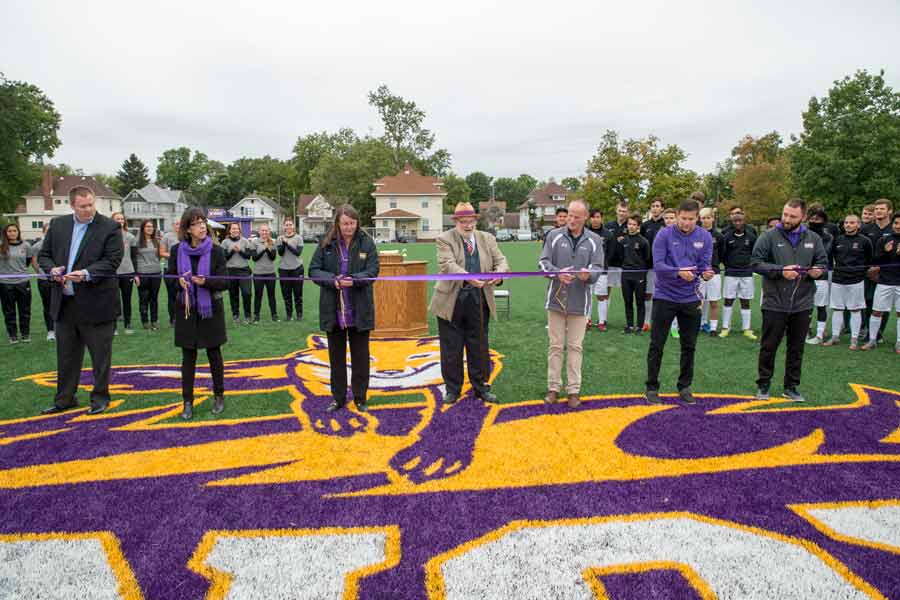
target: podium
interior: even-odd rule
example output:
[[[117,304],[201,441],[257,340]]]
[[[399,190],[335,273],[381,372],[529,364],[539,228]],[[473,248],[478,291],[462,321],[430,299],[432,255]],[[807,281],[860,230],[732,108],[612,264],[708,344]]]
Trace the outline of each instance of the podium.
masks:
[[[374,338],[407,337],[420,337],[428,334],[427,310],[427,281],[376,281],[374,285],[375,327],[370,336]],[[388,252],[379,254],[380,276],[415,275],[424,275],[427,271],[428,261],[404,261],[403,255]]]

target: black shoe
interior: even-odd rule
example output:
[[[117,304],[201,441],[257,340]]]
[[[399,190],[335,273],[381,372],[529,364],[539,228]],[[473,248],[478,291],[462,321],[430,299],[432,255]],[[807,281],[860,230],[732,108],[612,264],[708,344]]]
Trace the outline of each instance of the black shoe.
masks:
[[[295,318],[295,319],[297,322],[301,322],[302,320],[302,315],[298,314]]]
[[[88,410],[87,415],[94,415],[99,414],[103,412],[107,409],[109,405],[109,401],[107,401],[99,405],[92,405],[90,409]]]
[[[444,398],[444,405],[452,405],[456,403],[459,399],[459,394],[452,392],[447,392]]]
[[[260,317],[256,315],[251,323],[255,325],[260,323]]]
[[[193,415],[193,400],[183,401],[183,410],[181,416],[183,420],[191,420]]]
[[[345,406],[346,402],[339,402],[335,399],[325,410],[330,413],[335,412],[341,410]]]
[[[48,415],[61,413],[69,411],[77,408],[78,404],[73,404],[73,405],[65,407],[52,406],[41,411],[41,415]]]
[[[630,326],[626,326],[623,330],[623,334],[631,334],[634,332],[634,328]]]
[[[794,386],[789,388],[785,388],[783,392],[784,397],[793,402],[804,402],[805,399]]]
[[[213,399],[212,414],[219,414],[223,412],[224,408],[224,397],[221,395],[216,395]]]
[[[280,320],[277,316],[273,316],[272,319],[272,321],[276,323],[279,322],[280,322]]]
[[[233,321],[237,324],[241,323],[240,322],[240,318],[239,315],[233,315]]]
[[[679,396],[682,402],[688,405],[692,405],[696,404],[696,400],[694,397],[690,388],[684,388],[679,391]]]
[[[476,395],[486,403],[497,403],[498,401],[497,396],[493,393],[489,391],[485,391]]]
[[[645,399],[651,404],[660,404],[661,401],[658,390],[649,390],[649,389],[645,391]]]
[[[368,407],[366,402],[364,401],[360,401],[354,400],[354,402],[356,409],[360,412],[364,413],[368,411]]]
[[[769,400],[770,396],[770,385],[760,385],[757,390],[756,397],[757,400]]]

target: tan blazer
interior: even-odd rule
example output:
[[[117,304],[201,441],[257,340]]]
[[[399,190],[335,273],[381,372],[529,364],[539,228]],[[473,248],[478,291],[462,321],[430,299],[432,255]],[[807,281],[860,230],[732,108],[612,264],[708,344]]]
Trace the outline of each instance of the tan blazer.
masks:
[[[440,273],[465,273],[465,251],[463,238],[455,228],[441,234],[436,238],[437,260]],[[436,282],[429,309],[435,316],[451,321],[456,301],[464,282],[463,280],[442,280]],[[501,252],[493,235],[477,230],[474,233],[482,272],[510,272],[506,258]],[[491,314],[496,319],[496,311],[493,293],[494,285],[486,285],[483,289]]]

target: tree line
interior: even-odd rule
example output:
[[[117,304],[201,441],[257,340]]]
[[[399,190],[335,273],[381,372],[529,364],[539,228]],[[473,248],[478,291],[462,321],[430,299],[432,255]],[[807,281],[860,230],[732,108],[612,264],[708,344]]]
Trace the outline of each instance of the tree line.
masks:
[[[836,81],[823,97],[812,97],[802,115],[803,131],[786,141],[778,131],[751,133],[736,142],[728,155],[706,174],[686,169],[687,152],[676,144],[665,144],[655,136],[623,139],[615,130],[605,131],[583,172],[563,178],[561,184],[596,207],[609,211],[622,199],[643,210],[655,196],[674,202],[700,189],[711,204],[727,206],[740,203],[755,220],[777,214],[787,197],[796,196],[821,203],[836,217],[881,197],[900,199],[900,95],[884,82],[884,71],[875,74],[862,70]],[[191,201],[203,205],[230,205],[254,191],[276,199],[290,214],[300,194],[321,193],[334,203],[351,202],[367,224],[374,213],[373,181],[399,172],[407,161],[421,173],[443,178],[447,212],[458,201],[504,200],[511,211],[526,200],[532,190],[546,183],[528,174],[495,178],[479,170],[464,176],[453,173],[451,152],[437,146],[437,134],[425,126],[426,111],[383,85],[368,94],[367,100],[380,119],[381,135],[361,134],[349,128],[305,134],[296,139],[290,158],[243,157],[225,165],[199,150],[183,147],[167,149],[158,158],[154,180],[158,185],[185,191]],[[41,164],[58,150],[60,117],[51,100],[33,84],[8,80],[0,73],[0,209],[10,213],[20,198],[39,182]],[[152,181],[147,168],[135,154],[129,155],[115,175],[92,174],[122,196]],[[85,174],[69,165],[58,164],[55,174]]]

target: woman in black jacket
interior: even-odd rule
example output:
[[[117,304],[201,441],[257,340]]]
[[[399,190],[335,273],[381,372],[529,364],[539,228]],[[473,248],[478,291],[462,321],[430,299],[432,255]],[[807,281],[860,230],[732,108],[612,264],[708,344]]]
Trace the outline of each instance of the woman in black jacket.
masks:
[[[372,278],[379,274],[379,259],[373,239],[359,228],[359,215],[351,205],[344,205],[336,209],[333,226],[317,247],[309,266],[309,275],[320,288],[319,316],[321,329],[327,333],[333,402],[327,410],[331,412],[342,409],[347,401],[347,376],[346,347],[349,339],[351,354],[351,387],[355,404],[358,410],[365,411],[370,368],[369,335],[375,324]]]
[[[198,348],[206,348],[213,384],[213,414],[220,414],[224,408],[224,363],[220,347],[227,341],[224,316],[223,293],[228,287],[228,280],[221,277],[227,274],[224,250],[212,241],[208,233],[206,217],[200,209],[193,207],[187,209],[181,219],[180,242],[171,248],[166,274],[178,276],[179,287],[176,294],[175,345],[182,348],[182,363],[181,370],[183,405],[182,419],[192,419],[194,384]]]

